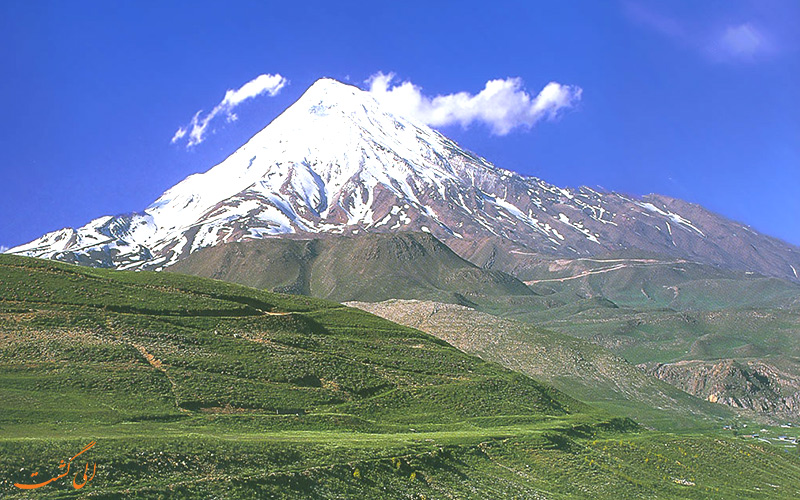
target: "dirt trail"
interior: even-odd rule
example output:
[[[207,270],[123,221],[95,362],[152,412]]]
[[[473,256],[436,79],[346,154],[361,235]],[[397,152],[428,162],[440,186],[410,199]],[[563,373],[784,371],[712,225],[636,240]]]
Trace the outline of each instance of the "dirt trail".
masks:
[[[619,264],[611,267],[593,270],[585,271],[575,275],[559,278],[552,278],[548,279],[534,280],[524,281],[525,284],[528,285],[545,282],[561,282],[569,280],[576,279],[591,275],[604,273],[622,269],[630,266],[624,264]]]
[[[580,259],[575,260],[586,260],[598,262],[626,262],[628,263],[617,264],[609,267],[584,271],[575,275],[558,278],[553,278],[523,281],[527,285],[545,282],[561,282],[580,278],[592,275],[610,272],[630,267],[650,267],[660,265],[672,265],[687,262],[682,260],[668,262],[642,259],[634,260],[628,260],[624,261],[620,259],[610,260]]]
[[[180,407],[177,395],[177,385],[168,373],[162,362],[146,350],[145,346],[135,343],[131,343],[142,355],[152,367],[162,372],[170,383],[171,384],[171,388],[176,405],[179,411],[188,413],[189,411]]]

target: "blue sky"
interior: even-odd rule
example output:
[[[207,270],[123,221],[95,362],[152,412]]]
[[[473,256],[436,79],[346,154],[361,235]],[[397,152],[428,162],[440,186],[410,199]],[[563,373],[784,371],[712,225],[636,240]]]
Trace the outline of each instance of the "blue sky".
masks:
[[[591,185],[633,194],[656,192],[687,199],[790,242],[800,244],[800,3],[793,1],[672,1],[460,2],[456,3],[380,2],[38,2],[0,1],[0,92],[4,98],[0,112],[0,246],[14,246],[65,226],[79,227],[97,216],[142,210],[173,184],[222,160],[289,105],[317,78],[329,76],[367,88],[366,80],[377,73],[394,74],[393,86],[408,81],[422,98],[465,92],[476,95],[492,80],[515,82],[510,95],[535,97],[552,81],[573,92],[558,112],[502,125],[480,117],[440,123],[439,130],[500,166],[565,186]],[[225,103],[225,94],[263,74],[280,75],[288,81],[275,92]],[[202,109],[201,118],[223,103],[198,145],[171,139]]]

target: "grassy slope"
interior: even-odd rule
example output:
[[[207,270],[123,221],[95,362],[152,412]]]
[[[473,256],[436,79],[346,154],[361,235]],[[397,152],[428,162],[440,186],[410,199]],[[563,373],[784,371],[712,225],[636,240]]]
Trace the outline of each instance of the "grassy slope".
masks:
[[[340,302],[350,300],[378,301],[390,298],[418,298],[457,303],[479,303],[497,296],[531,295],[530,290],[519,281],[503,273],[483,270],[462,259],[428,233],[398,233],[394,234],[366,234],[356,237],[332,237],[315,240],[268,239],[226,244],[199,250],[171,267],[170,271],[214,278],[258,288],[310,295]]]
[[[347,303],[395,322],[416,328],[436,336],[465,351],[544,381],[580,400],[618,415],[628,416],[645,425],[664,430],[675,430],[695,428],[715,428],[739,418],[732,409],[703,401],[651,376],[606,349],[589,342],[539,328],[527,323],[500,318],[457,305],[418,301],[391,300],[379,303]]]
[[[800,358],[800,346],[796,334],[800,324],[800,286],[790,282],[684,262],[662,261],[650,257],[647,263],[621,259],[583,259],[547,263],[526,270],[529,285],[537,295],[535,299],[511,299],[497,306],[492,312],[592,341],[610,349],[633,363],[677,361],[687,359],[765,359],[779,353],[788,358]],[[596,272],[616,267],[623,263],[626,267],[605,272]]]
[[[337,304],[309,298],[278,295],[214,281],[178,275],[103,271],[4,255],[0,257],[0,467],[7,472],[0,480],[0,497],[24,496],[11,483],[30,482],[31,471],[52,478],[60,459],[67,459],[93,438],[98,444],[77,462],[97,462],[97,476],[81,493],[97,498],[136,497],[221,497],[502,498],[507,497],[596,498],[743,498],[784,497],[800,494],[800,460],[769,447],[692,435],[676,436],[643,432],[526,377],[465,354],[428,335]],[[67,478],[37,490],[36,497],[61,497],[74,491]]]
[[[800,389],[791,383],[800,376],[800,346],[794,334],[800,326],[800,284],[654,255],[623,254],[601,258],[555,259],[523,253],[493,254],[500,259],[517,259],[516,275],[527,280],[528,287],[475,268],[427,234],[371,235],[310,241],[271,240],[228,245],[207,249],[176,265],[174,269],[269,288],[280,282],[285,290],[334,299],[377,302],[389,298],[408,298],[468,305],[486,313],[520,320],[602,345],[633,364],[702,360],[714,363],[721,359],[732,359],[743,365],[764,362],[768,371],[788,374],[770,382],[784,387],[767,398],[782,408],[781,399],[797,400]],[[733,387],[715,395],[722,402],[751,389]],[[618,370],[612,384],[631,387],[630,375]],[[748,407],[763,408],[760,394],[748,394]],[[779,418],[793,417],[795,410],[782,411]],[[590,379],[578,386],[592,387],[597,385]],[[681,388],[681,379],[669,378]],[[633,406],[633,414],[644,415]],[[680,425],[668,418],[667,424]],[[614,404],[623,402],[611,396]],[[522,341],[527,348],[536,348]]]
[[[510,298],[484,310],[599,344],[634,364],[644,363],[650,366],[692,360],[699,361],[662,374],[666,380],[703,398],[712,395],[719,401],[756,409],[774,408],[761,416],[771,419],[799,421],[794,403],[800,394],[800,345],[796,333],[800,328],[800,286],[796,283],[651,255],[567,260],[538,260],[519,270],[536,296]],[[705,373],[703,366],[726,366],[731,363],[743,367],[756,367],[769,377],[760,382],[769,390],[763,391],[746,380],[753,374],[726,379],[724,383],[716,377],[716,367]]]
[[[307,241],[276,239],[224,245],[201,250],[174,266],[172,270],[236,282],[260,288],[279,289],[342,301],[353,300],[375,302],[392,298],[428,300],[477,306],[479,311],[520,320],[600,344],[633,363],[729,358],[745,361],[783,354],[773,362],[780,365],[800,356],[800,345],[795,334],[800,325],[800,284],[656,256],[614,256],[607,259],[546,260],[530,257],[515,271],[529,283],[530,291],[502,274],[490,275],[466,262],[427,234],[403,234],[399,235],[375,235]]]

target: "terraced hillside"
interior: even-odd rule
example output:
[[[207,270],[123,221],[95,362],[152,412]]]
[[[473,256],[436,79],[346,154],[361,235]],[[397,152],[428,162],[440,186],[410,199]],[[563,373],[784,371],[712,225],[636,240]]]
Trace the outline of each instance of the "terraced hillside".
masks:
[[[84,483],[83,495],[97,498],[208,497],[253,498],[586,498],[783,498],[800,495],[800,459],[754,442],[699,435],[669,435],[643,431],[628,420],[609,416],[532,379],[465,354],[426,334],[327,301],[268,293],[230,284],[179,275],[107,271],[10,256],[0,256],[0,464],[6,473],[0,481],[0,497],[25,497],[29,493],[13,485],[41,483],[62,474],[60,459],[74,467],[69,475],[36,489],[36,497],[62,498]],[[91,480],[83,479],[84,465],[97,464]],[[95,446],[76,456],[92,440]]]

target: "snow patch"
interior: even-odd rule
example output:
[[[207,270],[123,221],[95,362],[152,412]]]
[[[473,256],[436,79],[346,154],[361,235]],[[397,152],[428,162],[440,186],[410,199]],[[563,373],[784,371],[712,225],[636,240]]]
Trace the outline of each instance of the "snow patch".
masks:
[[[681,225],[692,229],[705,238],[705,234],[699,229],[689,220],[673,212],[663,210],[648,202],[643,203],[635,202],[639,206],[647,210],[658,214],[667,217],[674,222]]]
[[[569,226],[575,230],[583,234],[588,240],[599,244],[599,239],[587,229],[583,227],[583,223],[580,221],[572,222],[567,215],[559,212],[559,220],[563,223]]]

